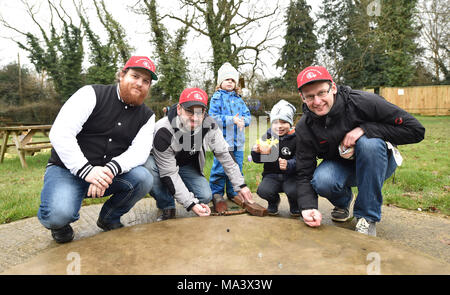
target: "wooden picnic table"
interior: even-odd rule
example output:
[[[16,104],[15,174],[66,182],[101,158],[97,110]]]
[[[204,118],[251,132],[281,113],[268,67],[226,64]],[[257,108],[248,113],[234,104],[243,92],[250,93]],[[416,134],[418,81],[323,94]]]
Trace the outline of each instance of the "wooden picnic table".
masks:
[[[12,126],[0,127],[0,134],[3,134],[3,141],[1,146],[0,155],[0,163],[2,163],[6,152],[8,147],[14,146],[16,151],[19,156],[22,167],[27,167],[25,159],[25,155],[27,152],[32,153],[48,148],[52,147],[50,141],[43,141],[33,142],[32,137],[37,133],[42,133],[47,137],[52,125],[31,125],[29,126]],[[8,143],[10,134],[12,138],[13,143]]]

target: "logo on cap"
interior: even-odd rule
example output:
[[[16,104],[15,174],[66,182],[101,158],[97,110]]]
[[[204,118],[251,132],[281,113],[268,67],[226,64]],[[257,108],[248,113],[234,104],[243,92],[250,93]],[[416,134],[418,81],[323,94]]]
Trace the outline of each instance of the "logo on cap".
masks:
[[[308,72],[310,73],[307,73],[306,78],[311,79],[317,76],[317,75],[312,72]]]
[[[152,71],[154,71],[155,70],[151,63],[149,63],[147,59],[139,59],[134,62],[137,64],[141,62],[142,62],[142,66],[143,66],[148,69]]]
[[[328,71],[324,67],[320,66],[310,66],[301,71],[297,77],[297,84],[298,88],[300,88],[304,85],[310,83],[314,81],[328,80],[332,82],[333,80],[331,76]]]
[[[179,101],[180,104],[195,105],[201,105],[206,107],[208,99],[206,92],[199,88],[187,88],[181,93]]]
[[[155,73],[156,69],[155,65],[154,64],[148,57],[138,56],[132,56],[127,62],[124,67],[123,70],[125,70],[129,68],[143,68],[150,71],[153,80],[157,80],[158,78]]]

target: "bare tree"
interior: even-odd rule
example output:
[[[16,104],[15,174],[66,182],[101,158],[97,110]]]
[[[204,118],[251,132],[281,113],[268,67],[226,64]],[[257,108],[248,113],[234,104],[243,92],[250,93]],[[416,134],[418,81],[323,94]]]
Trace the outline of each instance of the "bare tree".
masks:
[[[137,13],[142,13],[146,15],[149,21],[152,37],[151,42],[155,45],[158,56],[157,58],[159,63],[158,67],[160,74],[158,84],[152,89],[152,93],[161,99],[168,98],[172,99],[179,96],[179,95],[185,87],[188,79],[187,68],[188,64],[187,60],[184,56],[184,49],[187,39],[187,35],[190,28],[186,25],[178,29],[174,36],[170,36],[169,32],[162,22],[158,12],[155,0],[143,0],[144,6],[134,11]],[[185,23],[193,22],[186,14]]]
[[[73,0],[74,6],[83,28],[90,46],[89,60],[91,65],[86,72],[86,83],[91,84],[109,84],[114,82],[118,65],[124,65],[131,55],[132,47],[128,44],[126,32],[123,28],[113,17],[108,11],[103,0],[99,1],[92,1],[96,9],[97,14],[97,18],[101,23],[108,34],[107,42],[103,44],[100,38],[93,28],[89,20],[82,0],[77,1]]]
[[[257,69],[261,69],[264,64],[261,58],[261,53],[268,49],[270,41],[277,37],[273,35],[278,26],[276,18],[270,18],[278,12],[278,4],[269,12],[264,11],[265,6],[260,3],[248,4],[249,1],[241,0],[205,0],[201,1],[195,0],[180,0],[181,4],[181,9],[186,9],[192,13],[189,19],[180,17],[173,12],[165,16],[177,20],[191,28],[196,32],[209,38],[211,44],[213,56],[212,66],[215,79],[217,78],[217,72],[221,65],[227,61],[236,67],[247,64],[252,66],[252,71],[254,74]],[[256,35],[256,32],[261,30],[260,22],[268,21],[268,28],[262,35],[261,39],[254,42],[250,41],[249,36]]]
[[[108,34],[109,38],[109,44],[114,47],[114,49],[120,58],[120,60],[124,65],[128,59],[129,59],[134,48],[129,44],[127,34],[121,24],[113,18],[112,14],[108,11],[105,4],[103,0],[99,1],[93,0],[93,3],[96,9],[98,18],[104,27]]]
[[[59,3],[59,8],[50,0],[47,1],[50,14],[50,26],[46,31],[43,26],[39,23],[36,16],[39,11],[38,7],[29,4],[26,0],[21,0],[22,3],[33,22],[39,29],[40,35],[22,31],[23,30],[12,26],[2,17],[0,17],[0,23],[5,27],[21,34],[27,40],[24,42],[13,40],[22,49],[28,51],[30,60],[35,67],[38,73],[48,73],[60,98],[61,102],[67,100],[82,84],[82,64],[84,53],[82,41],[83,41],[83,36],[79,25],[73,23],[72,19],[66,12],[61,3]],[[55,27],[54,14],[62,25],[59,33]]]
[[[439,82],[441,74],[443,74],[446,80],[449,80],[449,60],[450,24],[450,2],[447,0],[421,0],[419,7],[419,14],[418,19],[422,27],[422,31],[421,31],[424,42],[425,48],[431,57],[433,71],[436,81]]]

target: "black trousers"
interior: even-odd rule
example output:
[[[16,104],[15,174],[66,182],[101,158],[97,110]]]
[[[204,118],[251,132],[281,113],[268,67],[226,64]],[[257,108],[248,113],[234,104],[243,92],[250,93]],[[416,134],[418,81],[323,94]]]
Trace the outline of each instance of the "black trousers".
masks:
[[[280,199],[279,193],[283,192],[287,195],[291,210],[292,209],[298,209],[298,200],[296,186],[296,180],[295,175],[275,174],[266,174],[263,178],[257,189],[257,194],[262,198],[266,200],[270,203],[279,203]]]

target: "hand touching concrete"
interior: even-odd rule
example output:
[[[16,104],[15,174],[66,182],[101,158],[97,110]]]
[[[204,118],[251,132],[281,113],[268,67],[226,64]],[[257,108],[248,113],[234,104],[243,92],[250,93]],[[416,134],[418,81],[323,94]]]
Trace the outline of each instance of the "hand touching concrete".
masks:
[[[316,209],[310,209],[308,210],[304,210],[301,212],[304,221],[307,225],[312,227],[316,227],[320,226],[322,218],[321,212]]]

